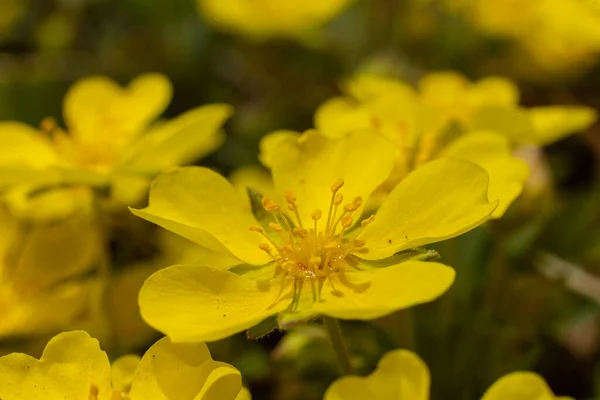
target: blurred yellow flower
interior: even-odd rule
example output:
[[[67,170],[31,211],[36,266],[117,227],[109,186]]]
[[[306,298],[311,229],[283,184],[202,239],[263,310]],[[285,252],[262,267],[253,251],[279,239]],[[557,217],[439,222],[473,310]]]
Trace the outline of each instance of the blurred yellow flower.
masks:
[[[14,218],[0,205],[0,313],[2,317],[0,321],[0,336],[9,336],[47,332],[52,332],[70,327],[77,323],[87,311],[100,289],[98,281],[82,276],[94,267],[100,250],[99,238],[91,220],[86,216],[78,215],[66,221],[49,224],[26,224]]]
[[[361,217],[365,200],[389,175],[394,163],[394,150],[387,139],[369,132],[355,132],[335,141],[311,130],[303,135],[283,137],[269,155],[274,185],[284,204],[264,196],[254,211],[227,180],[211,170],[195,167],[182,168],[159,177],[151,186],[149,206],[133,213],[191,240],[227,260],[219,267],[208,263],[204,265],[173,266],[157,272],[145,282],[139,300],[142,317],[151,325],[177,342],[218,340],[251,327],[272,315],[279,314],[280,325],[321,315],[345,319],[373,319],[416,304],[431,301],[445,292],[454,280],[454,271],[443,264],[402,259],[393,255],[399,252],[459,235],[488,220],[497,205],[488,202],[488,176],[485,170],[469,162],[449,158],[436,160],[415,170],[392,191],[375,215]]]
[[[502,216],[506,209],[519,194],[528,175],[528,169],[525,163],[512,156],[510,142],[506,137],[490,129],[476,129],[460,128],[468,122],[473,111],[483,106],[515,102],[516,94],[512,84],[498,79],[491,79],[468,88],[467,81],[454,75],[431,75],[424,80],[420,93],[401,81],[370,75],[359,75],[346,84],[347,96],[334,98],[323,104],[315,113],[315,125],[326,135],[333,138],[340,137],[359,129],[372,129],[390,139],[396,147],[396,161],[394,170],[385,183],[381,186],[372,200],[376,206],[410,171],[431,160],[445,156],[450,156],[473,162],[486,169],[490,176],[490,198],[499,199],[500,203],[494,214],[495,218]],[[261,149],[268,157],[269,146],[267,142]]]
[[[361,400],[366,399],[397,400],[401,399],[420,400],[429,400],[430,376],[429,371],[425,363],[414,353],[407,350],[394,350],[383,356],[374,372],[365,377],[353,376],[345,376],[335,381],[328,389],[323,400]],[[514,372],[503,377],[494,383],[483,396],[481,400],[568,400],[570,397],[556,397],[541,377],[535,373],[527,372]]]
[[[546,72],[553,73],[589,66],[595,62],[600,51],[600,11],[596,2],[585,0],[531,0],[524,2],[517,0],[448,0],[453,9],[465,15],[475,26],[491,35],[515,40],[520,52],[518,59],[527,61],[521,63],[521,67],[541,76]]]
[[[317,28],[339,14],[342,10],[351,0],[288,0],[284,1],[274,0],[198,0],[200,11],[209,22],[225,30],[241,33],[254,38],[281,37],[301,38],[311,34]]]
[[[0,397],[4,400],[114,400],[118,399],[143,400],[153,399],[170,400],[192,399],[207,400],[212,399],[235,400],[247,399],[247,392],[242,390],[240,372],[230,365],[212,360],[208,349],[204,343],[186,344],[173,344],[166,337],[155,343],[140,360],[130,356],[115,362],[115,370],[111,371],[111,366],[106,353],[101,350],[98,342],[83,331],[73,331],[59,334],[49,341],[40,360],[21,353],[14,353],[0,358]]]
[[[64,99],[64,119],[68,129],[68,133],[59,128],[50,120],[45,120],[41,126],[41,131],[17,122],[0,122],[0,187],[11,185],[24,185],[34,189],[40,186],[76,183],[110,188],[112,198],[130,205],[143,195],[151,178],[169,168],[191,162],[217,148],[222,142],[224,137],[220,130],[221,125],[231,113],[231,107],[221,104],[206,105],[189,111],[170,121],[151,124],[163,111],[170,100],[172,92],[171,84],[165,76],[158,74],[146,74],[134,79],[125,89],[106,77],[89,77],[75,83],[69,90]]]
[[[359,75],[349,80],[345,86],[346,96],[333,98],[322,105],[315,114],[315,126],[324,134],[333,138],[341,137],[356,130],[372,129],[392,140],[397,149],[396,165],[392,174],[378,192],[379,196],[384,196],[413,169],[426,162],[441,156],[451,156],[471,161],[486,169],[490,176],[490,197],[499,199],[500,203],[493,217],[501,217],[512,202],[520,193],[529,173],[527,165],[512,154],[514,147],[521,143],[548,144],[569,134],[588,128],[596,119],[596,111],[587,107],[539,107],[526,109],[519,106],[519,93],[517,87],[509,80],[493,76],[473,83],[455,72],[440,72],[427,75],[419,82],[418,90],[401,81],[368,74]],[[263,155],[261,159],[268,166],[269,142],[262,146]]]

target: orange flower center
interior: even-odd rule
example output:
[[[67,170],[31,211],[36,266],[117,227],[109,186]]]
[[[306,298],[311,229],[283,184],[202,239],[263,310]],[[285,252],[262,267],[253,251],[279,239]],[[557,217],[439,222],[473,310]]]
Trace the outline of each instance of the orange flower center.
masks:
[[[285,193],[287,208],[295,217],[297,225],[293,224],[291,218],[283,212],[279,204],[264,196],[262,203],[263,207],[273,218],[273,222],[268,224],[268,233],[261,226],[251,226],[250,230],[262,234],[269,242],[258,245],[260,249],[264,251],[272,257],[277,266],[277,273],[297,279],[322,279],[332,273],[342,271],[347,264],[347,256],[351,253],[368,252],[364,241],[350,237],[355,235],[347,235],[348,230],[354,226],[353,214],[362,206],[362,198],[358,197],[343,206],[344,198],[340,190],[345,182],[340,179],[331,186],[332,195],[327,216],[323,218],[323,212],[319,209],[314,210],[311,215],[312,222],[311,226],[305,226],[299,213],[295,195],[290,191]],[[361,222],[362,228],[374,220],[374,215]]]

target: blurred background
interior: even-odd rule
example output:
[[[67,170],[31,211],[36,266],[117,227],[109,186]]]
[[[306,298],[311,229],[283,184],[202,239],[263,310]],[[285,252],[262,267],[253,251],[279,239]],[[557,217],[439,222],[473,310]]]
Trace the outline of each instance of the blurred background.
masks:
[[[131,0],[0,0],[0,120],[14,120],[37,126],[49,115],[62,124],[62,99],[71,83],[89,75],[106,75],[124,85],[143,72],[159,72],[171,78],[175,95],[163,116],[169,118],[206,103],[228,103],[236,110],[224,127],[228,137],[221,149],[197,162],[227,175],[243,166],[257,164],[258,142],[264,135],[278,129],[306,130],[312,127],[315,108],[340,92],[340,83],[357,72],[374,72],[413,82],[432,71],[455,70],[474,80],[494,74],[509,78],[519,86],[522,106],[580,104],[600,109],[600,3],[595,0],[403,0],[278,1],[274,0],[153,1]],[[423,357],[432,371],[432,399],[478,399],[489,384],[505,373],[523,368],[541,373],[556,393],[582,399],[600,398],[600,131],[596,126],[545,147],[521,149],[533,172],[527,187],[503,219],[435,247],[443,262],[457,268],[457,281],[448,294],[437,301],[372,323],[343,323],[351,351],[362,373],[370,372],[383,353],[395,347],[410,347]],[[322,328],[308,324],[252,342],[241,335],[211,345],[214,359],[230,362],[240,369],[255,399],[318,399],[338,374],[336,360]],[[138,220],[125,227],[113,224],[110,245],[115,272],[152,260],[156,268],[166,266],[171,258],[154,226]],[[132,316],[104,317],[122,324],[128,332],[118,346],[105,345],[112,358],[128,352],[143,352],[160,334],[141,327],[135,312],[136,289],[146,275],[141,271],[138,278],[124,278],[110,290],[114,304],[132,304]],[[54,331],[5,335],[0,341],[4,353],[17,350],[37,354]]]

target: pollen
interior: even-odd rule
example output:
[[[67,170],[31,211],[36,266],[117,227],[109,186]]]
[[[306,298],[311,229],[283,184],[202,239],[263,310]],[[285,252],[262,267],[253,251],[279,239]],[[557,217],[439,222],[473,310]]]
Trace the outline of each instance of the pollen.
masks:
[[[302,281],[306,280],[317,281],[322,280],[333,273],[343,272],[348,265],[347,259],[352,252],[363,253],[368,251],[365,241],[347,237],[346,233],[355,225],[357,215],[363,203],[363,198],[357,197],[344,205],[344,197],[340,190],[344,185],[344,181],[340,178],[330,186],[331,198],[328,211],[325,215],[321,209],[315,209],[309,215],[312,220],[310,226],[304,226],[299,211],[302,206],[293,192],[285,191],[284,197],[288,210],[268,197],[264,197],[262,201],[263,208],[270,214],[273,220],[265,225],[265,229],[255,226],[250,227],[251,231],[261,234],[268,241],[259,245],[260,249],[264,251],[272,257],[277,267],[277,274],[293,277],[295,281]],[[361,222],[362,228],[374,220],[374,215]]]

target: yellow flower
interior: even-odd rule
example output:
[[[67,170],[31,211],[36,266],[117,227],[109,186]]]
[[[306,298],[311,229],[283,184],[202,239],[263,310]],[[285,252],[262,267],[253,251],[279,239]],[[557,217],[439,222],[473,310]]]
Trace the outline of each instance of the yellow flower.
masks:
[[[595,2],[564,0],[532,0],[525,3],[515,0],[450,0],[457,11],[464,15],[476,26],[489,34],[514,40],[519,51],[516,55],[528,61],[521,66],[538,74],[555,73],[590,65],[597,59],[597,54],[600,49],[600,13]],[[516,6],[520,12],[514,12]]]
[[[361,400],[370,398],[385,400],[429,400],[430,375],[426,364],[414,353],[407,350],[394,350],[383,356],[374,372],[365,377],[347,376],[340,378],[331,385],[324,396],[324,400]],[[556,397],[541,377],[534,373],[528,372],[514,372],[503,377],[494,383],[483,396],[481,400],[568,400],[570,397]]]
[[[155,343],[138,362],[137,357],[126,356],[126,359],[117,360],[113,372],[106,353],[101,350],[98,342],[83,331],[73,331],[59,334],[49,341],[39,360],[21,353],[14,353],[0,358],[0,397],[4,400],[144,400],[154,399],[167,400],[193,399],[206,400],[216,399],[229,400],[247,398],[247,392],[242,392],[240,373],[230,365],[212,360],[208,349],[204,343],[186,344],[173,344],[166,337]]]
[[[454,270],[440,263],[409,260],[393,254],[459,235],[486,221],[497,206],[487,201],[488,174],[475,164],[450,158],[437,160],[415,170],[394,189],[375,215],[360,217],[365,207],[363,202],[390,173],[394,160],[394,150],[386,139],[368,132],[356,132],[335,141],[313,131],[299,137],[291,136],[282,139],[269,155],[274,183],[283,203],[264,196],[261,207],[255,207],[256,218],[247,202],[227,180],[211,170],[195,167],[182,168],[159,177],[151,186],[149,207],[133,213],[183,236],[225,258],[234,269],[209,265],[173,266],[157,272],[145,282],[139,300],[142,317],[151,325],[177,342],[217,340],[251,327],[278,313],[281,324],[321,315],[347,319],[370,319],[437,298],[453,283]]]
[[[372,129],[390,139],[396,146],[396,165],[391,175],[379,189],[372,201],[376,204],[411,171],[430,160],[445,156],[450,156],[473,162],[486,169],[490,176],[490,198],[499,199],[500,203],[494,214],[495,218],[501,217],[512,202],[519,194],[528,175],[528,169],[525,163],[513,156],[509,139],[487,127],[472,129],[465,126],[475,111],[483,107],[516,104],[516,89],[510,82],[497,78],[490,78],[469,87],[465,79],[453,74],[433,74],[422,81],[420,93],[401,81],[369,75],[361,75],[347,83],[346,90],[349,95],[329,100],[318,109],[315,116],[316,126],[326,135],[334,138],[341,137],[357,129]],[[269,152],[268,141],[262,148],[264,154]],[[268,160],[268,156],[263,156],[262,161]]]
[[[98,235],[90,219],[85,216],[78,215],[66,221],[50,224],[24,224],[10,215],[0,206],[0,313],[3,317],[0,321],[0,336],[5,336],[51,332],[73,326],[87,310],[100,288],[96,280],[81,278],[85,273],[90,270],[99,253],[100,248]]]
[[[0,187],[17,184],[32,187],[77,183],[95,186],[109,186],[112,198],[130,204],[139,199],[152,177],[169,168],[188,163],[212,151],[222,143],[223,135],[218,129],[231,112],[230,106],[216,104],[198,107],[170,121],[150,125],[165,109],[171,97],[171,85],[167,78],[158,74],[146,74],[135,79],[125,88],[105,77],[89,77],[75,83],[69,90],[64,99],[64,119],[68,129],[68,133],[59,128],[50,120],[42,122],[41,131],[17,122],[0,122]]]
[[[352,0],[288,0],[284,1],[274,0],[230,0],[226,1],[214,0],[198,0],[199,7],[205,18],[211,23],[225,30],[237,32],[254,38],[281,37],[301,38],[311,34],[317,28],[336,16]]]

